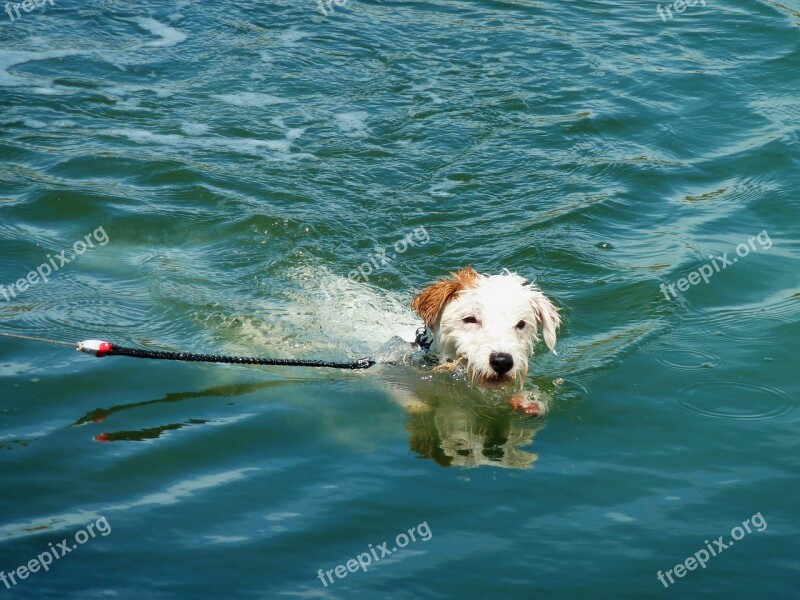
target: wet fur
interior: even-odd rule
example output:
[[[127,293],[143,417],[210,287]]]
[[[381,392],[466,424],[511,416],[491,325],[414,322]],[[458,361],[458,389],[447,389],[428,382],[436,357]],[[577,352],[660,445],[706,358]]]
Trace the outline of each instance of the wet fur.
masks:
[[[438,356],[442,368],[456,367],[454,363],[463,362],[473,383],[487,384],[511,382],[520,388],[527,375],[529,358],[532,354],[540,333],[547,347],[555,354],[556,332],[561,322],[557,307],[533,284],[507,270],[501,275],[483,275],[468,266],[424,288],[413,300],[411,307],[424,322],[432,341],[431,352]],[[513,356],[513,366],[508,373],[498,375],[490,364],[491,353],[505,353]],[[478,323],[464,322],[473,317]]]

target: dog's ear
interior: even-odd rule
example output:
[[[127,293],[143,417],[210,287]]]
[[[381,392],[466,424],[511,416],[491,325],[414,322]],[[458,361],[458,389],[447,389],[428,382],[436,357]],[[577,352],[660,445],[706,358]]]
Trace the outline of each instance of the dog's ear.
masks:
[[[541,326],[543,338],[547,346],[553,354],[557,354],[555,350],[556,340],[556,330],[560,325],[561,321],[558,310],[548,298],[538,290],[534,290],[531,302],[535,315]]]
[[[433,329],[446,305],[457,294],[464,289],[472,287],[480,276],[472,267],[468,265],[459,271],[451,274],[451,278],[443,279],[425,288],[412,302],[411,307],[423,320],[428,328]]]

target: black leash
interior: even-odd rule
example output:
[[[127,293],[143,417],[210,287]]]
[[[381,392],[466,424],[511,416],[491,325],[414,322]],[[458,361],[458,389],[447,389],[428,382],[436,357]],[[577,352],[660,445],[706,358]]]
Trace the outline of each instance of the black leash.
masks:
[[[200,362],[284,366],[307,367],[321,367],[341,369],[366,369],[374,365],[375,361],[365,358],[350,363],[314,360],[277,359],[267,358],[211,355],[175,352],[154,351],[125,347],[111,344],[109,349],[103,352],[97,351],[96,356],[128,356],[132,357],[165,360]],[[78,348],[93,353],[93,349]]]
[[[91,340],[75,343],[0,332],[0,336],[11,338],[49,343],[75,347],[77,350],[93,354],[97,357],[112,356],[125,356],[151,359],[197,362],[262,365],[275,366],[302,367],[318,367],[353,370],[368,369],[377,363],[373,359],[363,358],[353,362],[336,362],[316,360],[302,360],[228,356],[175,352],[156,351],[126,347],[98,340]]]

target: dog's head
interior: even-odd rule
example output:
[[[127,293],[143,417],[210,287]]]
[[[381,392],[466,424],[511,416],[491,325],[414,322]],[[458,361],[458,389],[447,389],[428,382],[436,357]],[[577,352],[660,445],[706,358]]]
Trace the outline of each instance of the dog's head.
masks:
[[[527,374],[529,357],[533,352],[539,329],[548,348],[555,353],[556,331],[560,324],[558,310],[537,287],[507,269],[502,275],[488,276],[477,273],[470,265],[426,288],[412,301],[412,308],[424,321],[433,334],[434,349],[446,357],[465,360],[470,377],[484,384],[512,381],[522,382]]]

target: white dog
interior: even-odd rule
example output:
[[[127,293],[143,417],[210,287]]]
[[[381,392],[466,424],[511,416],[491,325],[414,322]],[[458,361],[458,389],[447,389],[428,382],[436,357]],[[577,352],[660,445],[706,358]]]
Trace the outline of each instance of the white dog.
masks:
[[[521,387],[527,374],[529,358],[533,352],[539,329],[548,348],[555,354],[556,332],[561,322],[557,309],[538,288],[521,277],[507,270],[503,274],[490,276],[477,273],[470,265],[425,288],[412,302],[412,308],[425,322],[424,335],[418,335],[417,342],[437,355],[444,368],[453,368],[463,361],[472,381],[487,386],[512,384],[517,388]],[[531,402],[522,394],[515,394],[511,400],[512,406],[530,414],[541,414],[543,408],[539,403]]]

